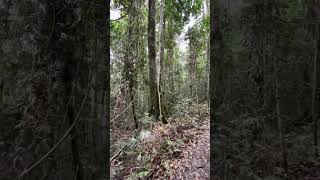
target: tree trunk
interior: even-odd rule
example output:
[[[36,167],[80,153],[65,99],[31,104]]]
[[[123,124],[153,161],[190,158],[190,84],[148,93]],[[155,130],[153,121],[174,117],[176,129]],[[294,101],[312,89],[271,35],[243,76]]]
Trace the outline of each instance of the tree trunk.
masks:
[[[173,44],[170,48],[169,46],[168,53],[168,76],[170,77],[168,77],[170,93],[169,99],[170,103],[173,103],[173,100],[174,96],[173,98],[174,86],[174,72],[173,74],[174,66],[173,68],[174,64],[174,52],[173,47],[174,49]],[[171,38],[170,39],[172,38],[173,40],[173,36],[170,35]]]
[[[213,17],[211,16],[213,12],[212,12],[213,10],[210,4],[212,4],[208,1],[210,0],[206,0],[205,3],[206,7],[207,7],[206,11],[206,16],[209,16],[210,20],[210,30],[207,42],[207,54],[206,52],[207,58],[206,68],[207,76],[206,91],[206,95],[208,99],[208,107],[210,107],[210,96],[211,96],[210,91],[210,87],[211,81],[210,83],[211,77],[211,66],[210,68],[211,59],[210,52],[212,51],[210,47],[212,45],[211,42],[211,38],[212,34],[211,33],[212,29],[211,22],[212,24],[212,19]]]
[[[136,8],[135,1],[133,1],[131,7],[131,9],[128,14],[128,36],[127,41],[128,43],[126,49],[124,63],[124,67],[123,71],[125,79],[125,84],[129,83],[128,84],[128,86],[126,84],[125,88],[128,87],[129,99],[130,97],[131,107],[132,115],[134,123],[136,130],[138,127],[138,123],[136,115],[135,110],[134,94],[133,90],[135,82],[134,78],[135,74],[134,72],[133,49],[134,40],[133,38],[134,26],[135,14],[132,13],[136,12],[132,9]]]
[[[317,106],[316,91],[317,93],[317,85],[318,77],[317,79],[318,74],[317,70],[318,66],[317,64],[318,62],[318,49],[319,43],[318,45],[319,37],[319,27],[316,23],[314,30],[315,35],[314,36],[314,49],[313,68],[313,76],[312,93],[311,110],[313,123],[314,125],[314,143],[315,157],[318,157],[318,124],[317,120],[318,116],[318,111],[316,110]]]
[[[110,179],[110,168],[105,168],[110,166],[110,151],[108,150],[110,146],[110,132],[108,132],[110,129],[110,73],[110,44],[111,46],[110,39],[110,6],[111,0],[105,1],[101,1],[104,5],[102,9],[102,25],[98,27],[103,28],[103,32],[106,32],[103,36],[104,41],[104,46],[103,50],[104,54],[103,58],[104,64],[105,88],[102,89],[103,95],[102,102],[104,112],[100,118],[101,126],[101,136],[102,142],[101,147],[103,147],[99,149],[99,173],[98,177],[102,177],[100,179]]]
[[[174,102],[174,98],[173,94],[174,90],[174,72],[173,74],[174,68],[174,45],[175,47],[174,40],[174,36],[175,34],[174,29],[173,18],[170,18],[168,22],[167,31],[167,41],[168,45],[167,50],[167,61],[166,65],[167,71],[167,88],[168,88],[170,92],[167,94],[166,95],[167,102],[170,107],[172,106]]]
[[[159,65],[158,82],[158,86],[157,84],[158,90],[158,95],[159,107],[160,117],[161,121],[165,124],[167,123],[166,119],[164,116],[163,107],[162,100],[161,81],[162,72],[164,59],[164,52],[165,34],[165,0],[161,0],[160,3],[160,36],[159,45],[160,49],[159,54]]]
[[[217,137],[213,134],[215,133],[214,126],[212,125],[218,121],[217,117],[216,112],[218,105],[217,99],[216,92],[218,84],[217,83],[217,77],[221,71],[217,67],[218,63],[223,60],[223,53],[220,52],[222,48],[222,37],[220,23],[220,19],[219,17],[220,13],[219,0],[215,0],[210,2],[210,47],[209,45],[210,51],[210,59],[209,82],[209,92],[210,100],[209,98],[210,120],[210,139],[212,140],[216,138]],[[214,146],[213,148],[213,143],[210,143],[210,160],[213,161],[213,152]],[[214,175],[214,168],[210,168],[210,175]]]
[[[158,100],[159,96],[158,95],[157,84],[157,80],[156,59],[155,29],[156,23],[155,17],[156,15],[156,10],[155,1],[153,0],[149,0],[149,4],[148,25],[148,49],[149,55],[148,53],[149,63],[149,73],[150,101],[150,108],[149,113],[150,115],[154,115],[156,119],[159,118],[160,113],[159,108],[159,104]]]

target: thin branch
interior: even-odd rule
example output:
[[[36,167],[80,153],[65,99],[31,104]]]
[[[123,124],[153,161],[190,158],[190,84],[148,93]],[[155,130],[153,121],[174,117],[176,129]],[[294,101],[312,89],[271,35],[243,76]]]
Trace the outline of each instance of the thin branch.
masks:
[[[114,156],[110,158],[110,162],[111,161],[118,156],[123,149],[124,149],[125,145],[114,155]]]
[[[110,121],[111,122],[112,122],[124,113],[130,106],[133,102],[133,99],[130,104],[129,102],[129,105],[119,114]]]
[[[110,21],[115,22],[113,21],[118,21],[124,18],[129,14],[127,13],[123,15],[120,15],[122,16],[116,19],[112,19],[114,20],[111,19]]]

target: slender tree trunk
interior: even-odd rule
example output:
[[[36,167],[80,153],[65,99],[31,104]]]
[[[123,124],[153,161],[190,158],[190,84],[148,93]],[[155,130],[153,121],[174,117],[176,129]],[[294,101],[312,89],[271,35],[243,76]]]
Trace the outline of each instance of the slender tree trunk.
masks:
[[[194,98],[194,89],[193,84],[195,80],[195,60],[193,47],[192,43],[191,36],[189,36],[189,54],[190,52],[189,59],[189,64],[188,62],[189,68],[189,86],[190,96],[193,100]]]
[[[207,77],[206,86],[206,97],[208,100],[208,108],[210,103],[209,97],[210,98],[209,90],[210,92],[210,66],[209,68],[210,60],[210,37],[211,35],[210,32],[207,40],[206,55],[207,56],[206,69],[207,74],[206,79]],[[211,19],[211,13],[210,15],[211,12],[209,0],[205,0],[206,10],[206,16],[210,16]],[[210,19],[210,22],[211,24],[211,20]],[[211,25],[210,28],[211,30]]]
[[[165,125],[167,122],[165,117],[164,116],[163,107],[162,100],[161,81],[162,78],[161,78],[163,71],[162,73],[164,58],[164,52],[165,34],[165,0],[161,0],[160,3],[160,38],[159,45],[160,49],[159,54],[159,65],[158,82],[158,86],[157,84],[158,90],[158,96],[159,106],[160,118]]]
[[[195,80],[196,84],[195,82],[196,85],[195,90],[196,95],[197,111],[199,119],[200,117],[200,110],[199,95],[199,91],[198,89],[200,85],[199,80],[200,82],[200,79],[197,72],[197,63],[195,63]]]
[[[149,73],[150,101],[150,108],[149,113],[150,115],[154,115],[156,119],[160,116],[158,97],[159,98],[158,94],[157,85],[157,79],[156,58],[156,49],[155,30],[156,22],[155,18],[156,14],[156,8],[155,1],[153,0],[149,0],[149,4],[148,25],[148,47],[149,69]]]
[[[168,49],[168,66],[169,74],[168,72],[169,78],[169,84],[170,94],[169,99],[170,103],[173,103],[173,100],[174,96],[173,98],[174,86],[174,61],[173,63],[174,59],[174,55],[173,46]]]

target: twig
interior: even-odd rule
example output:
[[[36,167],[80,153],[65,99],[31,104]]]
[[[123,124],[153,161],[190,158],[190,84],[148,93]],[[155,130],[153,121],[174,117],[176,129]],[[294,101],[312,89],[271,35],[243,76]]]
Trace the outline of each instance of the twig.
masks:
[[[112,122],[124,113],[130,106],[133,102],[132,100],[127,107],[119,114],[110,121],[111,122]]]
[[[76,118],[70,127],[60,139],[46,154],[35,163],[27,169],[22,172],[19,176],[20,178],[27,174],[29,172],[34,168],[37,166],[51,154],[59,145],[63,142],[74,127],[75,126],[77,121],[79,120],[80,114],[86,101],[87,97],[87,95],[86,95],[83,100],[77,115]]]
[[[118,156],[123,149],[124,149],[125,145],[114,155],[114,156],[110,158],[110,162],[111,161]]]
[[[118,18],[116,19],[112,19],[110,20],[111,22],[118,21],[126,17],[127,15],[128,14],[123,14],[125,15],[122,15]]]

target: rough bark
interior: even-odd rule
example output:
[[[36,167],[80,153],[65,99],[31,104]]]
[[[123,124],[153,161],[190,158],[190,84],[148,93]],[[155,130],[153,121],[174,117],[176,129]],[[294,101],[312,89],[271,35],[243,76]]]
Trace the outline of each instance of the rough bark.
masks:
[[[210,2],[210,47],[209,45],[210,53],[209,87],[209,94],[210,122],[210,139],[214,139],[217,137],[213,134],[215,133],[214,126],[212,125],[218,121],[216,113],[216,110],[218,106],[216,92],[218,84],[217,83],[217,76],[218,76],[220,71],[222,71],[217,68],[218,63],[224,59],[222,55],[224,54],[220,53],[222,46],[222,36],[220,26],[220,18],[219,16],[220,12],[219,1],[215,0]],[[214,160],[213,151],[214,147],[212,142],[210,145],[210,161],[213,162]],[[214,176],[214,168],[210,167],[210,176]]]
[[[106,26],[105,43],[106,48],[105,53],[105,76],[106,82],[105,86],[106,100],[106,107],[104,108],[106,113],[105,118],[106,116],[105,122],[102,123],[103,125],[106,124],[106,130],[104,128],[103,131],[105,133],[102,133],[103,137],[102,138],[103,142],[105,142],[103,148],[101,151],[102,155],[104,155],[106,160],[105,161],[103,157],[101,160],[101,173],[105,172],[105,169],[106,169],[106,178],[110,178],[110,160],[109,162],[110,156],[110,151],[106,150],[109,149],[110,145],[110,135],[105,131],[111,129],[110,128],[110,0],[107,0],[105,8],[106,16],[106,20],[105,22]],[[104,167],[103,164],[107,164]],[[107,167],[109,168],[105,168],[106,166]]]
[[[317,84],[318,78],[318,56],[319,40],[319,26],[317,23],[313,25],[314,35],[314,46],[313,65],[313,74],[312,90],[311,110],[312,119],[313,123],[313,128],[314,128],[313,132],[314,140],[314,149],[315,157],[317,157],[319,156],[318,147],[318,112],[317,107],[318,109],[317,96],[316,98],[317,94],[318,82]],[[315,14],[317,13],[313,13],[313,16],[317,15]]]
[[[134,123],[136,130],[138,127],[138,123],[135,110],[134,93],[134,85],[136,84],[134,78],[135,74],[134,63],[134,56],[133,51],[135,51],[134,47],[134,43],[135,39],[134,40],[133,35],[135,28],[135,24],[134,24],[136,13],[135,15],[135,10],[136,6],[135,2],[132,2],[131,7],[128,14],[128,35],[127,39],[128,45],[127,43],[126,49],[124,63],[124,67],[123,72],[125,79],[125,84],[129,86],[125,86],[125,88],[128,88],[128,95],[130,99],[131,105],[131,110]]]

